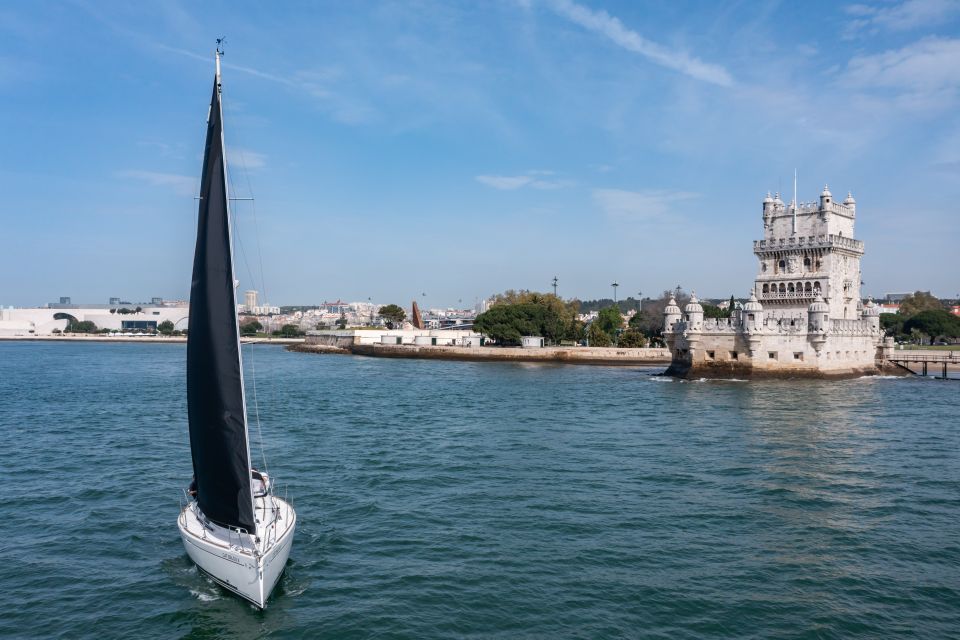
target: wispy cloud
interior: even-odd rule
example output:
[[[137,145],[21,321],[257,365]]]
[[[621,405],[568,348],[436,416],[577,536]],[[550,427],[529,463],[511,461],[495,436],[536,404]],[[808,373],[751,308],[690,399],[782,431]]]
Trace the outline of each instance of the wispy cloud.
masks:
[[[731,74],[723,67],[716,64],[705,62],[682,51],[674,50],[651,41],[625,26],[619,19],[602,10],[594,11],[587,7],[568,0],[555,0],[550,4],[558,14],[589,30],[604,36],[619,46],[629,51],[637,53],[662,66],[682,73],[696,79],[722,86],[730,86],[734,83]]]
[[[247,149],[234,147],[228,147],[227,152],[231,162],[244,165],[247,170],[252,170],[266,167],[266,163],[267,155]]]
[[[152,186],[172,189],[177,195],[195,195],[198,183],[196,177],[158,172],[138,170],[125,170],[117,173],[119,177],[132,179],[145,182]]]
[[[929,37],[897,50],[890,50],[876,54],[856,56],[849,61],[841,81],[847,86],[862,89],[888,89],[905,91],[925,95],[960,91],[960,39]]]
[[[619,221],[630,221],[637,222],[658,220],[670,215],[675,209],[676,203],[700,197],[696,193],[680,191],[657,190],[632,191],[617,189],[594,189],[592,193],[593,200],[609,218]]]
[[[510,176],[486,175],[479,175],[474,178],[482,184],[501,190],[515,190],[525,187],[546,190],[556,189],[571,186],[571,182],[564,180],[545,179],[546,177],[554,175],[554,171],[544,170],[531,170],[522,175]]]
[[[960,13],[960,3],[955,0],[907,0],[893,5],[885,4],[876,5],[866,4],[854,4],[846,7],[845,11],[855,18],[849,26],[848,35],[864,31],[876,31],[882,29],[900,31],[932,26],[953,14]]]

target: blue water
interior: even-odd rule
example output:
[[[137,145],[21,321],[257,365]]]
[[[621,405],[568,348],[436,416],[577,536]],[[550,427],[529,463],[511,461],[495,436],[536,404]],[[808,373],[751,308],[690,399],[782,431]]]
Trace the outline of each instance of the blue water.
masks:
[[[266,612],[257,611],[200,576],[184,554],[175,524],[181,491],[191,475],[185,416],[184,348],[179,345],[0,343],[0,430],[6,450],[0,521],[0,637],[277,638],[829,638],[960,637],[960,382],[917,379],[864,379],[848,381],[679,382],[653,377],[650,369],[434,362],[298,354],[263,345],[252,350],[269,471],[290,491],[300,522],[289,566]]]

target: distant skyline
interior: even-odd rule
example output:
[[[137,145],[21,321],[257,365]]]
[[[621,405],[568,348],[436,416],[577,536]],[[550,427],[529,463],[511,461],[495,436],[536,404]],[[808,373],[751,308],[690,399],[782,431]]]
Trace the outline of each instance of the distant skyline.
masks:
[[[68,295],[77,302],[189,297],[198,185],[216,37],[226,36],[224,71],[225,130],[235,196],[257,199],[235,203],[240,289],[257,289],[270,304],[315,304],[327,299],[388,301],[438,307],[465,305],[509,288],[550,291],[556,274],[560,296],[587,299],[610,297],[616,280],[620,299],[680,286],[709,298],[746,297],[757,270],[751,242],[761,236],[761,200],[778,188],[789,202],[796,167],[801,201],[815,200],[826,182],[839,201],[850,190],[857,199],[857,237],[865,242],[864,294],[924,289],[946,298],[960,293],[956,253],[960,194],[960,0],[716,4],[507,0],[479,4],[423,1],[281,5],[241,2],[131,4],[81,1],[10,3],[0,7],[0,120],[5,124],[0,159],[0,305],[37,306]]]

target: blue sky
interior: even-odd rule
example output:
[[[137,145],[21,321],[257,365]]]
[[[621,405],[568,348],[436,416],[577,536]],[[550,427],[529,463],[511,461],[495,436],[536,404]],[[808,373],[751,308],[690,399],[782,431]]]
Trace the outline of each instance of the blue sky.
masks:
[[[224,81],[226,133],[236,195],[257,198],[237,205],[241,288],[261,288],[259,246],[267,298],[275,304],[305,304],[336,298],[405,303],[424,292],[429,306],[463,304],[508,288],[547,289],[556,274],[562,296],[609,297],[615,279],[621,296],[656,293],[679,284],[706,296],[746,296],[756,270],[750,242],[761,235],[761,201],[767,190],[791,191],[794,167],[799,171],[800,200],[815,200],[826,181],[838,199],[851,189],[858,201],[857,236],[866,242],[865,293],[929,289],[942,296],[957,296],[960,183],[960,1],[658,3],[506,0],[499,2],[218,3],[40,2],[0,4],[0,220],[0,304],[36,305],[70,294],[75,301],[188,297],[200,165],[216,36],[227,35]]]

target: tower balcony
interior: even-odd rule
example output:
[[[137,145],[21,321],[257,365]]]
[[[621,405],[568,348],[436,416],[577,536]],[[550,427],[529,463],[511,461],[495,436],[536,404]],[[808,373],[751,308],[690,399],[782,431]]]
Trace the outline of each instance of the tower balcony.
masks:
[[[755,240],[753,244],[755,254],[772,253],[779,251],[798,249],[812,249],[839,248],[860,254],[864,253],[864,245],[862,241],[847,237],[833,234],[828,235],[806,236],[792,236],[788,238],[782,238],[766,240]]]

